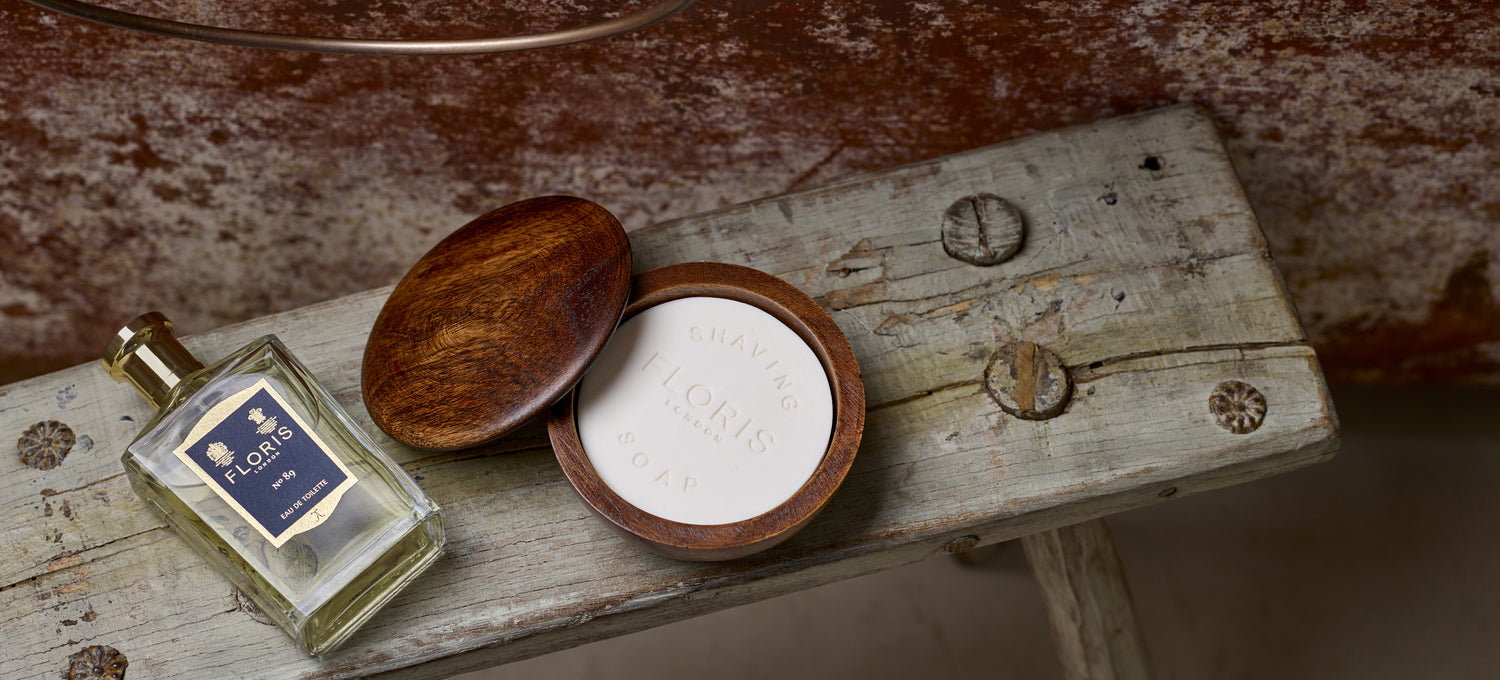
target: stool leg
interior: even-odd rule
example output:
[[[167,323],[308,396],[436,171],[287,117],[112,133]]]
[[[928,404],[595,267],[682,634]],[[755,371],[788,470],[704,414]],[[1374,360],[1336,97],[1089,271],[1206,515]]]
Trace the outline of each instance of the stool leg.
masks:
[[[1103,519],[1090,521],[1021,538],[1029,563],[1039,583],[1048,614],[1053,639],[1067,680],[1147,680],[1150,676],[1149,665],[1121,565]]]

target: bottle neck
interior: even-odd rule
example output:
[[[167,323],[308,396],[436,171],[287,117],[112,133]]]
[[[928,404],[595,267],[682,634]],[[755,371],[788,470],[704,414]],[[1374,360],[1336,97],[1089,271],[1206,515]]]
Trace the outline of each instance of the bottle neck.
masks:
[[[131,384],[155,408],[160,409],[172,389],[185,378],[205,367],[175,337],[173,324],[158,312],[152,312],[139,317],[123,328],[112,338],[103,358],[104,365],[114,380]]]

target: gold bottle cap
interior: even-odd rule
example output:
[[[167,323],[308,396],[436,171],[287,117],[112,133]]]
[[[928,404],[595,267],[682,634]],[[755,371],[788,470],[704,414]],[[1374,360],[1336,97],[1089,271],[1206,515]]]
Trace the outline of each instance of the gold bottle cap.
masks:
[[[101,360],[113,380],[131,383],[153,407],[160,408],[170,390],[190,374],[205,367],[175,338],[173,324],[160,312],[149,312],[133,320],[112,337]]]

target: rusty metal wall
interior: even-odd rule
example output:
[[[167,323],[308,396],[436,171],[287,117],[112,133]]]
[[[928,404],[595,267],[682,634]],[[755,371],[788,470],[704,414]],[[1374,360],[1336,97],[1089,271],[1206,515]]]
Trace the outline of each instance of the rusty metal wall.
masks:
[[[109,333],[138,311],[161,308],[189,333],[393,282],[439,237],[490,207],[540,193],[570,193],[596,199],[619,215],[628,228],[863,172],[1179,101],[1204,101],[1220,117],[1235,163],[1329,376],[1334,382],[1500,382],[1500,2],[1281,0],[1222,2],[1095,0],[1087,2],[705,0],[662,26],[603,42],[505,56],[381,58],[274,53],[182,42],[90,25],[12,0],[0,0],[0,383],[96,358]],[[114,0],[110,6],[221,25],[362,36],[457,37],[566,26],[645,4],[563,0],[456,3],[434,0],[220,1]]]

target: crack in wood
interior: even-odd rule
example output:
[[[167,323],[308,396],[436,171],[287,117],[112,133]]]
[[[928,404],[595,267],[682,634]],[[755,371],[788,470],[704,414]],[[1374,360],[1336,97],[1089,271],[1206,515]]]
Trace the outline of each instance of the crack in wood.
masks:
[[[828,299],[846,293],[841,299],[848,299],[848,291],[862,291],[888,290],[892,285],[935,275],[952,269],[926,271],[908,276],[887,279],[843,289],[830,290],[814,298],[824,307],[834,311],[851,311],[882,304],[912,304],[935,300],[940,297],[989,297],[974,292],[1001,289],[1016,290],[1059,274],[1068,268],[1089,260],[1084,259],[1028,274],[986,280],[957,290],[940,292],[915,298],[889,297],[859,301],[853,304],[839,305],[838,301]],[[1166,261],[1143,267],[1123,267],[1115,269],[1091,271],[1068,275],[1069,280],[1083,277],[1102,279],[1118,275],[1178,270],[1191,274],[1201,275],[1201,269],[1204,264],[1241,257],[1271,261],[1268,254],[1251,251],[1237,251],[1231,253]]]
[[[84,490],[99,484],[106,483],[122,477],[124,473],[120,472],[110,476],[84,484],[80,486],[62,490],[56,490],[49,488],[45,488],[39,492],[42,497],[46,498]]]
[[[1103,371],[1099,369],[1131,361],[1187,354],[1223,351],[1253,351],[1278,348],[1291,348],[1306,349],[1310,354],[1313,350],[1312,346],[1304,340],[1297,341],[1282,341],[1252,342],[1194,346],[1178,349],[1143,351],[1094,361],[1079,369],[1073,369],[1072,375],[1075,383],[1086,383],[1095,381],[1118,373],[1120,371]],[[1147,367],[1130,369],[1134,371],[1147,372],[1223,362],[1218,360],[1192,363],[1174,364],[1168,367],[1154,368]]]
[[[65,552],[54,556],[38,566],[66,557],[81,557],[80,561],[72,563],[34,575],[7,585],[0,585],[0,594],[23,585],[36,583],[52,575],[92,564],[100,558],[87,555],[117,543],[150,533],[169,529],[165,523],[152,528],[116,538],[97,545]],[[107,557],[117,553],[111,553],[101,557]]]

